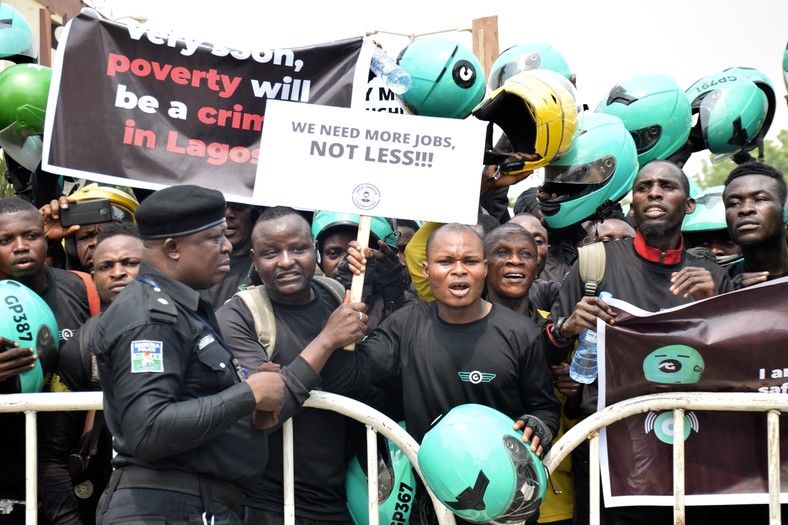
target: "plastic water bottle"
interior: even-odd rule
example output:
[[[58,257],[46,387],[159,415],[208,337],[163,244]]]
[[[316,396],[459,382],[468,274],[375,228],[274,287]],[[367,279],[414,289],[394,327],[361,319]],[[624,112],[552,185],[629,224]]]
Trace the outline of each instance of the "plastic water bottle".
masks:
[[[374,46],[370,67],[373,73],[383,80],[387,87],[394,93],[399,95],[404,93],[410,89],[412,82],[411,76],[390,57],[387,53],[377,46]]]
[[[596,380],[598,373],[597,333],[589,329],[584,329],[580,332],[578,345],[571,363],[569,373],[572,379],[580,383],[589,384]],[[608,292],[604,291],[599,294],[599,298],[606,301],[613,295]]]

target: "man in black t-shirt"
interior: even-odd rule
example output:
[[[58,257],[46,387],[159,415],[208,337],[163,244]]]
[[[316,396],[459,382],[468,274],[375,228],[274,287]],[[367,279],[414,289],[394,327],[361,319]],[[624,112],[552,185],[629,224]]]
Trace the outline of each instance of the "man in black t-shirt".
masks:
[[[44,218],[32,204],[17,198],[0,199],[0,279],[13,279],[23,284],[41,296],[55,315],[58,326],[61,346],[67,339],[77,336],[80,326],[91,316],[86,282],[73,272],[45,266],[47,242],[44,232]],[[24,499],[24,451],[25,435],[23,414],[0,414],[0,419],[3,429],[0,447],[7,451],[0,462],[0,498]],[[3,392],[8,392],[9,379],[32,367],[33,362],[38,359],[45,374],[52,372],[52,356],[42,355],[34,357],[30,348],[22,348],[0,334],[0,386]],[[69,480],[64,483],[54,485],[41,494],[45,511],[49,500],[70,493],[72,488]],[[46,430],[46,416],[39,421],[41,447],[45,447],[50,435]],[[65,463],[60,462],[59,467],[65,470]],[[25,517],[15,509],[21,520]]]
[[[730,268],[729,272],[737,288],[749,286],[768,280],[788,276],[788,244],[786,240],[786,226],[784,210],[786,202],[786,183],[782,174],[771,166],[758,162],[750,162],[738,166],[731,172],[726,180],[723,197],[729,234],[732,240],[742,248],[743,260]]]
[[[273,363],[290,372],[286,386],[287,390],[297,390],[307,397],[310,390],[318,388],[346,396],[362,384],[366,375],[357,372],[358,360],[366,356],[361,352],[333,351],[363,338],[367,320],[364,303],[349,303],[349,293],[341,304],[326,288],[313,280],[316,266],[315,248],[309,224],[298,212],[289,208],[277,207],[264,211],[252,231],[252,257],[275,318],[276,339],[273,348],[266,348],[260,343],[251,308],[237,295],[216,312],[223,337],[242,366],[250,370]],[[300,524],[325,523],[351,525],[344,493],[345,465],[345,416],[329,411],[306,409],[294,415],[295,512]],[[269,433],[269,455],[264,474],[244,502],[246,525],[283,523],[283,485],[282,430]],[[246,291],[260,293],[259,288]],[[266,320],[265,312],[258,312]]]

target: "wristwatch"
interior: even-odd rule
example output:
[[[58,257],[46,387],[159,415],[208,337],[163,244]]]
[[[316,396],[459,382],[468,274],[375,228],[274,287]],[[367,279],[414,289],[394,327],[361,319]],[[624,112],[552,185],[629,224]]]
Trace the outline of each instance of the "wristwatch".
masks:
[[[562,327],[566,321],[566,317],[559,317],[557,321],[553,325],[551,329],[551,334],[554,340],[558,343],[564,345],[568,345],[571,341],[571,339],[568,339],[562,336],[560,332]]]

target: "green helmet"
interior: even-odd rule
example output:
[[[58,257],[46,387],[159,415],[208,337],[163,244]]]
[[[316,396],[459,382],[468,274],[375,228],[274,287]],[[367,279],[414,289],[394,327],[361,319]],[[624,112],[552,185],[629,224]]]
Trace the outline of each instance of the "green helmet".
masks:
[[[557,198],[537,199],[545,220],[552,229],[559,230],[570,227],[595,216],[604,216],[605,212],[629,192],[639,168],[638,158],[633,137],[618,117],[601,113],[588,113],[583,116],[580,132],[571,149],[563,156],[545,167],[543,191],[548,194],[558,194]]]
[[[694,212],[685,216],[682,227],[682,232],[699,232],[715,230],[723,230],[727,229],[727,225],[725,215],[725,209],[722,197],[724,185],[719,185],[705,189],[695,196],[696,206]]]
[[[520,72],[537,69],[546,69],[554,71],[564,76],[567,80],[571,80],[571,74],[568,64],[561,54],[549,44],[544,42],[533,41],[520,44],[511,47],[502,52],[496,59],[491,68],[488,80],[488,90],[493,91],[499,88],[511,77]]]
[[[493,408],[476,404],[465,404],[454,408],[446,414],[425,434],[418,453],[418,460],[425,482],[444,505],[461,518],[473,522],[512,523],[526,520],[537,512],[546,491],[547,482],[542,462],[522,440],[522,432],[512,430],[513,420]]]
[[[413,41],[400,52],[397,62],[412,78],[411,88],[400,96],[409,112],[416,115],[464,119],[471,111],[482,99],[485,93],[484,69],[474,54],[466,47],[454,40],[443,37],[425,37]]]
[[[693,127],[689,138],[695,152],[705,149],[716,155],[729,156],[748,149],[758,137],[765,122],[768,112],[768,100],[764,91],[748,78],[733,72],[720,72],[702,78],[685,91],[693,113],[699,116]]]
[[[34,171],[41,160],[42,152],[42,138],[49,90],[52,72],[50,68],[34,64],[15,64],[0,72],[0,145],[8,155],[30,171]]]
[[[378,495],[380,523],[385,524],[398,522],[407,523],[413,506],[413,500],[416,482],[411,463],[400,449],[389,440],[385,440],[385,445],[379,449],[378,463],[379,468]],[[368,513],[368,484],[366,466],[366,461],[362,464],[359,456],[355,456],[350,459],[346,471],[345,486],[348,510],[352,520],[357,525],[365,525],[369,524]],[[404,421],[398,424],[404,429]]]
[[[783,76],[786,89],[788,92],[788,43],[783,55],[782,70],[783,68]]]
[[[761,89],[766,97],[767,105],[766,116],[760,130],[759,134],[744,147],[742,151],[749,151],[759,146],[772,124],[776,109],[776,97],[774,88],[770,79],[763,73],[757,69],[745,67],[731,67],[722,72],[727,73],[748,79]]]
[[[23,15],[9,5],[2,3],[0,7],[0,59],[7,60],[18,64],[25,63],[36,63],[38,59],[38,53],[36,39],[31,27]]]
[[[360,215],[355,214],[325,211],[317,211],[314,215],[312,223],[312,235],[314,240],[319,245],[329,229],[340,226],[345,226],[358,227],[360,220]],[[392,228],[386,219],[372,216],[370,228],[371,235],[370,242],[373,248],[377,247],[372,244],[381,239],[387,244],[396,248],[396,243],[397,235]]]
[[[619,83],[610,90],[608,97],[599,104],[596,111],[619,117],[632,135],[637,148],[639,164],[642,166],[654,159],[665,160],[681,149],[687,141],[691,126],[691,113],[690,106],[680,87],[672,77],[664,74],[646,74],[633,77]]]
[[[16,376],[16,384],[15,393],[32,393],[42,391],[44,374],[42,368],[47,361],[56,358],[59,341],[58,328],[53,312],[40,296],[19,282],[12,280],[1,280],[0,285],[0,295],[5,312],[0,318],[0,335],[18,343],[21,348],[30,347],[39,358],[34,364],[33,368]]]

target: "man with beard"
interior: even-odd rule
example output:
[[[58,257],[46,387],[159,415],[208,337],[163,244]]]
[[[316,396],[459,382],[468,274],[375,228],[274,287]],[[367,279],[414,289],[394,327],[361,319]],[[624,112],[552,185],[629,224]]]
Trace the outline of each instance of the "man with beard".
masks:
[[[771,166],[758,162],[751,162],[737,166],[728,176],[723,194],[728,231],[732,240],[741,247],[744,259],[730,268],[729,272],[737,288],[744,287],[788,275],[788,245],[786,241],[786,225],[784,211],[786,200],[786,183],[782,174]]]
[[[671,162],[654,160],[640,170],[633,183],[632,208],[637,228],[635,238],[604,243],[606,258],[606,271],[596,290],[611,292],[612,296],[648,311],[658,311],[730,291],[734,288],[725,270],[714,262],[697,258],[685,251],[681,231],[684,216],[694,210],[695,202],[689,195],[689,182],[681,168]],[[584,285],[576,262],[563,282],[558,302],[553,311],[554,324],[550,329],[554,340],[569,345],[584,328],[596,331],[597,318],[612,325],[615,321],[611,308],[601,299],[584,295]],[[672,509],[667,507],[623,507],[604,509],[605,522],[611,524],[672,523]],[[588,523],[588,447],[586,443],[574,450],[573,458],[576,486],[575,523]],[[597,382],[582,387],[579,409],[582,417],[595,413],[597,405]]]

